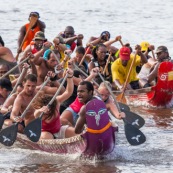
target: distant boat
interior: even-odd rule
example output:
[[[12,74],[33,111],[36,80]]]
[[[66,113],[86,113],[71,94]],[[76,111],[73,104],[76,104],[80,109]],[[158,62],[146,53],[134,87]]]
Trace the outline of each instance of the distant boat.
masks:
[[[159,67],[157,78],[157,82],[156,85],[151,87],[133,90],[126,90],[124,94],[128,105],[141,106],[161,107],[171,107],[173,104],[173,63],[171,62],[162,62]],[[116,92],[116,90],[114,93],[115,95],[120,94],[120,92]]]

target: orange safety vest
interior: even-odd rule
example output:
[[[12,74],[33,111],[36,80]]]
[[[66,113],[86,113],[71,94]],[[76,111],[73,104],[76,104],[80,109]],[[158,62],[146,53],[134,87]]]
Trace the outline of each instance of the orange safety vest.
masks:
[[[22,47],[22,51],[24,51],[24,50],[30,43],[33,39],[35,35],[36,32],[40,31],[40,27],[36,26],[35,28],[30,30],[28,34]],[[29,23],[27,23],[26,25],[25,23],[26,33],[29,27]]]

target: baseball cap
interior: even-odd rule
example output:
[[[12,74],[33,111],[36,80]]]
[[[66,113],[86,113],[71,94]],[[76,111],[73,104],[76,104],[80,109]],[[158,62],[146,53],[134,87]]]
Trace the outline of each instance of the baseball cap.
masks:
[[[142,41],[140,45],[141,47],[141,51],[147,51],[150,44],[148,42],[144,41],[143,42]]]
[[[156,52],[156,54],[162,52],[168,52],[168,50],[166,46],[159,46],[156,50],[155,54]]]
[[[4,79],[0,79],[0,84],[1,88],[5,88],[9,91],[12,91],[13,87],[12,89],[12,85],[9,79],[3,78]]]
[[[29,16],[30,18],[33,14],[33,16],[38,16],[39,19],[40,17],[38,12],[31,12]]]
[[[101,37],[104,36],[106,36],[107,34],[109,40],[110,38],[110,32],[108,31],[104,31],[101,33]]]
[[[127,47],[122,47],[119,52],[119,55],[120,59],[125,60],[129,60],[130,58],[130,54],[131,52],[129,48]]]
[[[46,39],[44,33],[41,31],[37,31],[39,32],[36,32],[33,40],[37,40],[36,39],[45,41]]]

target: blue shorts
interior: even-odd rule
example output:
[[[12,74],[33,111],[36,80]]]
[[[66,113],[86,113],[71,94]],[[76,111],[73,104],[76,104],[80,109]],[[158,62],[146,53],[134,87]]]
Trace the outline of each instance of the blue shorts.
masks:
[[[64,109],[70,111],[72,113],[74,125],[75,125],[77,120],[79,116],[71,107],[67,107],[69,108]]]

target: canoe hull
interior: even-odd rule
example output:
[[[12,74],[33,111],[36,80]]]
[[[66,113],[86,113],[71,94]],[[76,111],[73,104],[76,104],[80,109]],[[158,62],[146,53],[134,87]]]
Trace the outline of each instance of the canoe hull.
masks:
[[[51,153],[62,154],[68,154],[83,153],[85,150],[87,146],[87,144],[86,140],[82,137],[80,135],[69,138],[61,139],[56,139],[40,140],[39,142],[35,142],[37,143],[31,141],[23,134],[18,133],[17,138],[18,141],[27,145],[35,149]]]
[[[86,140],[85,136],[87,136],[87,132],[83,135],[78,135],[70,138],[60,139],[42,139],[38,141],[40,142],[33,142],[28,139],[24,134],[18,133],[17,138],[18,141],[34,149],[35,149],[51,153],[60,154],[77,154],[84,155],[88,157],[95,156],[99,158],[112,152],[115,146],[115,132],[111,139],[110,140],[110,135],[109,137],[105,136],[105,140],[104,138],[100,139],[100,140],[101,141],[106,140],[106,142],[104,144],[103,142],[95,143],[94,141],[90,141]],[[97,136],[94,137],[98,139],[98,138]],[[98,142],[99,141],[99,140],[96,141]]]

